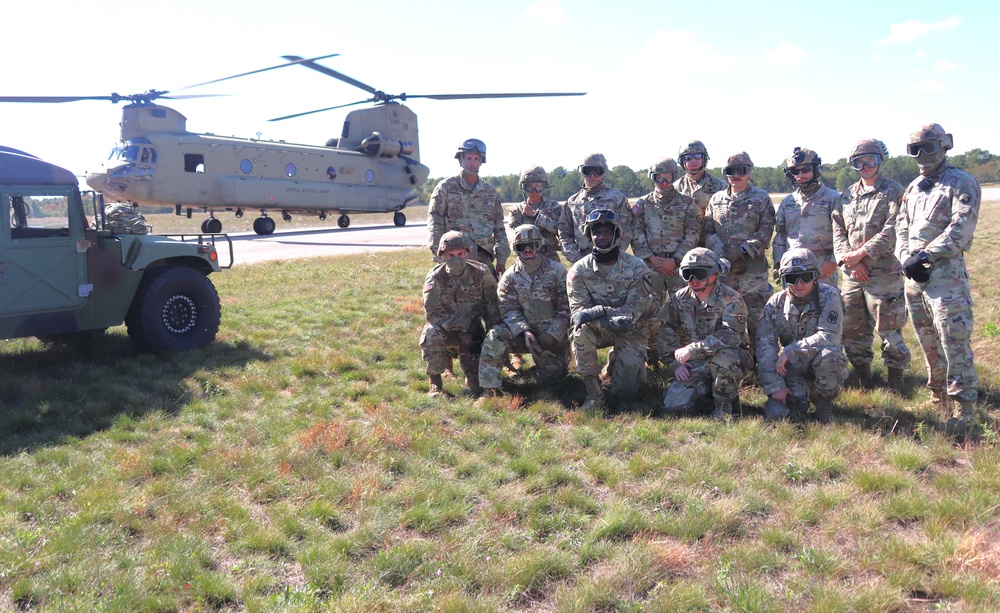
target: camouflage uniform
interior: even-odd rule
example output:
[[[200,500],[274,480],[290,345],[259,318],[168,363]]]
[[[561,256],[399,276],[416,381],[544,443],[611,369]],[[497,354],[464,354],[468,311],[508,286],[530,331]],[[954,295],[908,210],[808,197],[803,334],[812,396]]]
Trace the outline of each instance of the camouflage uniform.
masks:
[[[854,367],[868,365],[868,373],[874,354],[872,347],[875,329],[882,339],[882,355],[886,368],[906,370],[912,357],[902,335],[902,328],[906,321],[906,314],[901,267],[893,252],[896,241],[896,219],[903,188],[899,183],[880,175],[870,188],[860,180],[845,190],[838,205],[832,213],[835,257],[839,265],[846,255],[863,247],[868,254],[862,261],[869,274],[867,283],[855,279],[845,265],[842,292],[844,304],[843,340],[846,353]]]
[[[437,254],[439,241],[445,232],[455,230],[463,233],[474,243],[472,257],[485,264],[495,273],[494,262],[504,266],[510,255],[510,248],[504,224],[504,215],[495,187],[482,179],[470,187],[461,174],[441,181],[433,191],[428,208],[429,246],[433,254]]]
[[[498,290],[499,308],[503,323],[492,328],[483,344],[479,368],[480,384],[485,388],[500,389],[502,371],[509,352],[532,353],[539,375],[550,380],[559,380],[565,377],[568,369],[569,345],[567,335],[570,312],[566,285],[567,271],[563,265],[541,257],[540,265],[536,271],[529,271],[519,259],[501,277]],[[558,340],[553,348],[542,349],[537,338],[544,332]],[[537,337],[531,348],[526,347],[524,335],[527,330]]]
[[[674,380],[664,394],[663,409],[668,412],[693,410],[701,400],[712,398],[715,408],[729,415],[738,401],[739,383],[754,364],[747,333],[747,309],[740,294],[717,280],[711,294],[702,302],[688,286],[674,293],[667,305],[661,326],[661,339],[664,339],[661,355],[670,360],[668,367],[672,373],[677,365],[672,356],[675,350],[686,346],[692,353],[692,358],[687,364],[691,375],[688,381]]]
[[[788,249],[799,247],[811,250],[820,261],[834,261],[833,227],[831,214],[840,202],[841,193],[821,183],[819,189],[811,195],[806,195],[799,189],[785,197],[779,205],[776,212],[773,251],[774,270],[778,268],[782,256]],[[828,277],[819,281],[837,288],[839,275],[835,272]]]
[[[541,232],[545,243],[545,254],[548,258],[558,262],[559,258],[560,244],[557,234],[559,220],[562,214],[562,204],[557,201],[545,198],[535,207],[537,214],[533,217],[524,214],[525,202],[519,203],[513,207],[507,220],[507,224],[512,230],[524,224],[529,224],[537,226]]]
[[[719,256],[732,260],[733,254],[741,250],[745,255],[744,260],[738,265],[734,262],[730,273],[720,281],[739,292],[743,297],[751,324],[748,330],[752,349],[755,345],[756,330],[753,323],[757,321],[767,299],[773,293],[765,253],[770,244],[775,223],[774,207],[768,192],[752,185],[741,193],[733,195],[730,187],[713,195],[706,210],[704,222],[706,241],[706,247],[712,250]]]
[[[590,191],[585,187],[568,199],[563,208],[558,225],[558,235],[564,256],[573,264],[592,251],[592,244],[585,231],[586,218],[593,210],[604,209],[613,211],[617,216],[622,235],[621,244],[623,251],[630,245],[633,228],[633,211],[625,195],[621,192],[608,186],[602,181]],[[592,154],[585,159],[584,165],[603,166],[606,175],[608,170],[606,161],[602,154]]]
[[[770,398],[765,402],[765,416],[772,418],[793,414],[804,415],[809,405],[811,387],[819,398],[831,401],[837,395],[848,375],[848,359],[841,349],[842,341],[843,309],[841,295],[837,288],[816,282],[811,298],[801,310],[797,308],[788,289],[773,295],[766,304],[759,321],[756,350],[759,380],[764,393],[769,396],[787,387],[791,392],[785,405]],[[781,352],[789,357],[784,378],[776,371],[776,364]]]
[[[904,283],[907,307],[924,354],[928,375],[928,386],[932,391],[972,403],[977,399],[979,383],[970,339],[973,326],[971,290],[963,253],[971,248],[980,206],[981,188],[970,174],[946,164],[931,177],[917,177],[906,189],[896,225],[897,257],[902,262],[921,251],[925,252],[931,265],[929,281],[921,283],[908,279]]]
[[[724,191],[729,187],[726,181],[706,171],[700,182],[696,181],[686,173],[674,183],[675,190],[682,194],[690,197],[698,207],[700,215],[700,221],[704,219],[708,203],[713,195],[718,192]],[[698,246],[706,246],[704,225],[700,224]]]
[[[483,324],[491,328],[501,322],[497,294],[497,282],[486,266],[470,259],[466,261],[464,270],[456,277],[447,272],[445,264],[440,264],[431,269],[426,278],[423,290],[423,304],[427,321],[421,333],[420,342],[423,360],[427,363],[426,373],[434,378],[445,371],[448,349],[456,349],[469,387],[474,388],[479,384],[470,385],[478,380],[480,350],[485,334]]]

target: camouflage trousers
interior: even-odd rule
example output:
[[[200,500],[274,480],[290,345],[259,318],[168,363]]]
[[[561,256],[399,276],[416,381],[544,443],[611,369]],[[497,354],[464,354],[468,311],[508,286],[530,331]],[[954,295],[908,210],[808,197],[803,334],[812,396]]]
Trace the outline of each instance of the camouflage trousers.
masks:
[[[470,329],[462,332],[446,331],[438,326],[426,324],[421,332],[420,343],[423,360],[427,363],[426,373],[433,376],[442,374],[445,369],[449,350],[457,351],[461,367],[468,379],[478,378],[480,354],[484,338],[484,331],[482,325],[477,322]]]
[[[611,394],[618,396],[629,396],[638,392],[639,386],[645,377],[646,363],[646,344],[650,334],[650,322],[641,322],[632,330],[626,333],[615,332],[602,327],[598,320],[583,325],[577,329],[569,332],[576,371],[583,377],[598,376],[601,368],[598,359],[598,349],[606,347],[614,347],[609,355],[609,370],[611,374]]]
[[[943,271],[933,271],[931,279],[927,283],[919,284],[911,280],[905,281],[905,292],[907,308],[924,355],[928,376],[927,386],[934,391],[946,390],[949,396],[975,401],[978,395],[979,382],[971,342],[971,333],[974,325],[971,294],[967,275],[964,265],[946,276]]]
[[[498,325],[491,329],[482,345],[479,366],[479,375],[480,385],[485,388],[496,389],[501,388],[501,374],[510,353],[530,353],[533,357],[538,378],[548,381],[559,381],[567,376],[569,359],[569,344],[565,338],[559,346],[550,351],[542,349],[537,343],[533,343],[533,352],[525,344],[523,335],[514,336],[506,325]]]
[[[667,412],[682,412],[698,410],[710,399],[718,408],[727,403],[731,403],[738,399],[740,381],[753,368],[754,360],[752,355],[748,350],[741,348],[724,348],[708,359],[688,361],[690,376],[688,381],[673,380],[664,395],[663,410]]]
[[[784,380],[790,391],[786,404],[782,404],[770,398],[766,401],[764,409],[766,418],[786,417],[790,412],[800,412],[804,414],[808,409],[812,393],[824,398],[834,398],[839,392],[848,376],[848,361],[846,355],[838,348],[825,347],[820,349],[816,356],[808,363],[796,362],[787,364]]]
[[[771,293],[751,292],[742,295],[747,309],[747,330],[751,351],[756,354],[757,327],[766,303],[770,297]]]
[[[850,362],[855,365],[870,365],[874,356],[872,347],[876,330],[881,338],[882,359],[887,368],[907,369],[912,357],[903,337],[902,331],[907,315],[902,276],[897,273],[873,277],[868,283],[861,283],[848,275],[844,276],[842,294],[844,303],[843,338],[844,348]]]
[[[677,274],[666,276],[652,269],[652,275],[653,297],[658,308],[654,315],[655,323],[650,322],[650,335],[647,346],[656,348],[660,356],[665,356],[664,352],[667,346],[665,335],[667,330],[659,323],[666,320],[668,305],[672,293],[686,286],[686,282]]]

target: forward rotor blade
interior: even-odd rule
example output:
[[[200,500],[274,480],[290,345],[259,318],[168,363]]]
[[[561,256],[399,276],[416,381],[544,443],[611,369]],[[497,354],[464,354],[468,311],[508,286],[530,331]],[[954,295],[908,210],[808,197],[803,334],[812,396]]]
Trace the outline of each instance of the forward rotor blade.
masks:
[[[267,121],[279,121],[322,112],[342,108],[363,104],[371,102],[371,100],[362,100],[357,102],[319,109],[285,116],[271,119]]]
[[[198,98],[219,97],[229,97],[229,94],[203,94],[199,95],[195,94],[183,94],[179,95],[163,95],[158,97],[168,99],[194,99]]]
[[[297,63],[331,77],[335,78],[365,91],[373,95],[378,93],[378,90],[370,86],[329,68],[314,63],[313,59],[304,59],[298,56],[287,55],[282,57],[293,63]]]
[[[85,100],[104,100],[117,101],[122,97],[108,96],[0,96],[0,102],[48,103],[57,103],[78,101]]]
[[[313,62],[319,60],[338,56],[340,54],[332,54],[306,59],[299,58],[294,61],[256,70],[251,71],[235,75],[212,80],[183,87],[173,91],[178,91],[215,83],[228,80],[263,72],[286,67],[301,63]]]
[[[440,100],[467,99],[509,98],[553,97],[572,96],[579,96],[586,95],[586,91],[581,93],[499,93],[477,94],[447,94],[425,95],[415,95],[407,94],[399,96],[406,99],[415,98],[426,98]]]

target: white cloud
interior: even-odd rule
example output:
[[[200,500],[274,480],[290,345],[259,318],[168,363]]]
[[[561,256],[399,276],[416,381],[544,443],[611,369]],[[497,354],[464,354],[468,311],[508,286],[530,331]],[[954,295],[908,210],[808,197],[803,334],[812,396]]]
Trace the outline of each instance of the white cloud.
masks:
[[[934,70],[939,71],[951,71],[958,70],[964,68],[963,66],[955,64],[946,60],[938,60],[933,66]]]
[[[713,70],[727,70],[742,61],[739,57],[723,55],[713,50],[710,44],[701,41],[696,34],[690,32],[670,31],[660,29],[644,43],[641,52],[628,58],[628,65],[637,67],[646,72],[650,66],[661,66],[664,62],[664,58],[681,58],[681,61],[677,63],[675,73],[708,73]]]
[[[877,43],[882,46],[914,41],[932,31],[937,30],[951,29],[957,27],[961,21],[958,17],[950,17],[949,19],[934,23],[924,23],[916,20],[912,20],[890,25],[890,35]]]
[[[562,23],[566,21],[566,13],[560,4],[555,0],[540,0],[540,1],[528,7],[522,14],[522,19],[526,21],[541,21],[547,23]]]
[[[907,87],[905,91],[913,93],[934,93],[947,90],[947,86],[943,83],[928,78],[924,78],[914,84]]]
[[[874,54],[870,57],[872,62],[878,62],[883,61],[887,58],[883,55],[879,54]]]
[[[925,50],[921,50],[915,53],[917,58],[923,58],[928,56],[928,52]]]
[[[800,64],[803,60],[809,54],[798,46],[786,41],[784,41],[775,48],[765,52],[763,56],[756,59],[757,62],[772,63],[781,66],[792,66]]]

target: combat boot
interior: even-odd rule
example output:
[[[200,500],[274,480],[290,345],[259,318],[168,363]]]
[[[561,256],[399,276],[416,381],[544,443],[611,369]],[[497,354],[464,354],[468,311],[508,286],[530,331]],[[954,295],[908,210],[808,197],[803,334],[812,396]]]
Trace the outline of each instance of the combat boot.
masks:
[[[647,348],[647,365],[652,369],[657,369],[660,365],[660,361],[658,349],[655,347],[651,346]]]
[[[501,398],[503,394],[499,388],[483,388],[481,396],[473,403],[476,408],[482,408],[490,400],[495,400]]]
[[[871,371],[871,365],[866,363],[867,364],[854,364],[854,372],[857,378],[858,386],[862,389],[869,390],[873,387]]]
[[[587,395],[581,409],[583,411],[601,410],[604,406],[604,394],[600,384],[599,378],[595,376],[586,376],[584,380]]]
[[[441,375],[429,375],[429,385],[428,396],[437,397],[445,395]]]
[[[452,378],[456,377],[455,373],[453,369],[453,358],[450,354],[446,357],[445,368],[442,375],[445,377]]]
[[[902,368],[888,367],[887,382],[887,387],[898,392],[903,392],[903,377],[904,371]]]
[[[473,377],[467,376],[465,379],[465,390],[467,394],[474,397],[478,397],[482,393],[482,388],[480,387],[478,377]]]
[[[971,400],[961,398],[957,399],[961,409],[961,417],[957,422],[955,426],[955,433],[966,438],[975,426],[975,413],[974,402]]]
[[[732,419],[733,407],[733,400],[723,399],[725,400],[716,400],[714,410],[711,416],[713,420],[728,421]]]
[[[942,420],[946,422],[953,417],[953,407],[951,399],[948,395],[946,390],[932,390],[934,401],[938,408],[941,414]]]
[[[821,424],[830,424],[833,420],[833,412],[832,414],[833,399],[828,397],[817,396],[815,403],[815,417]]]

